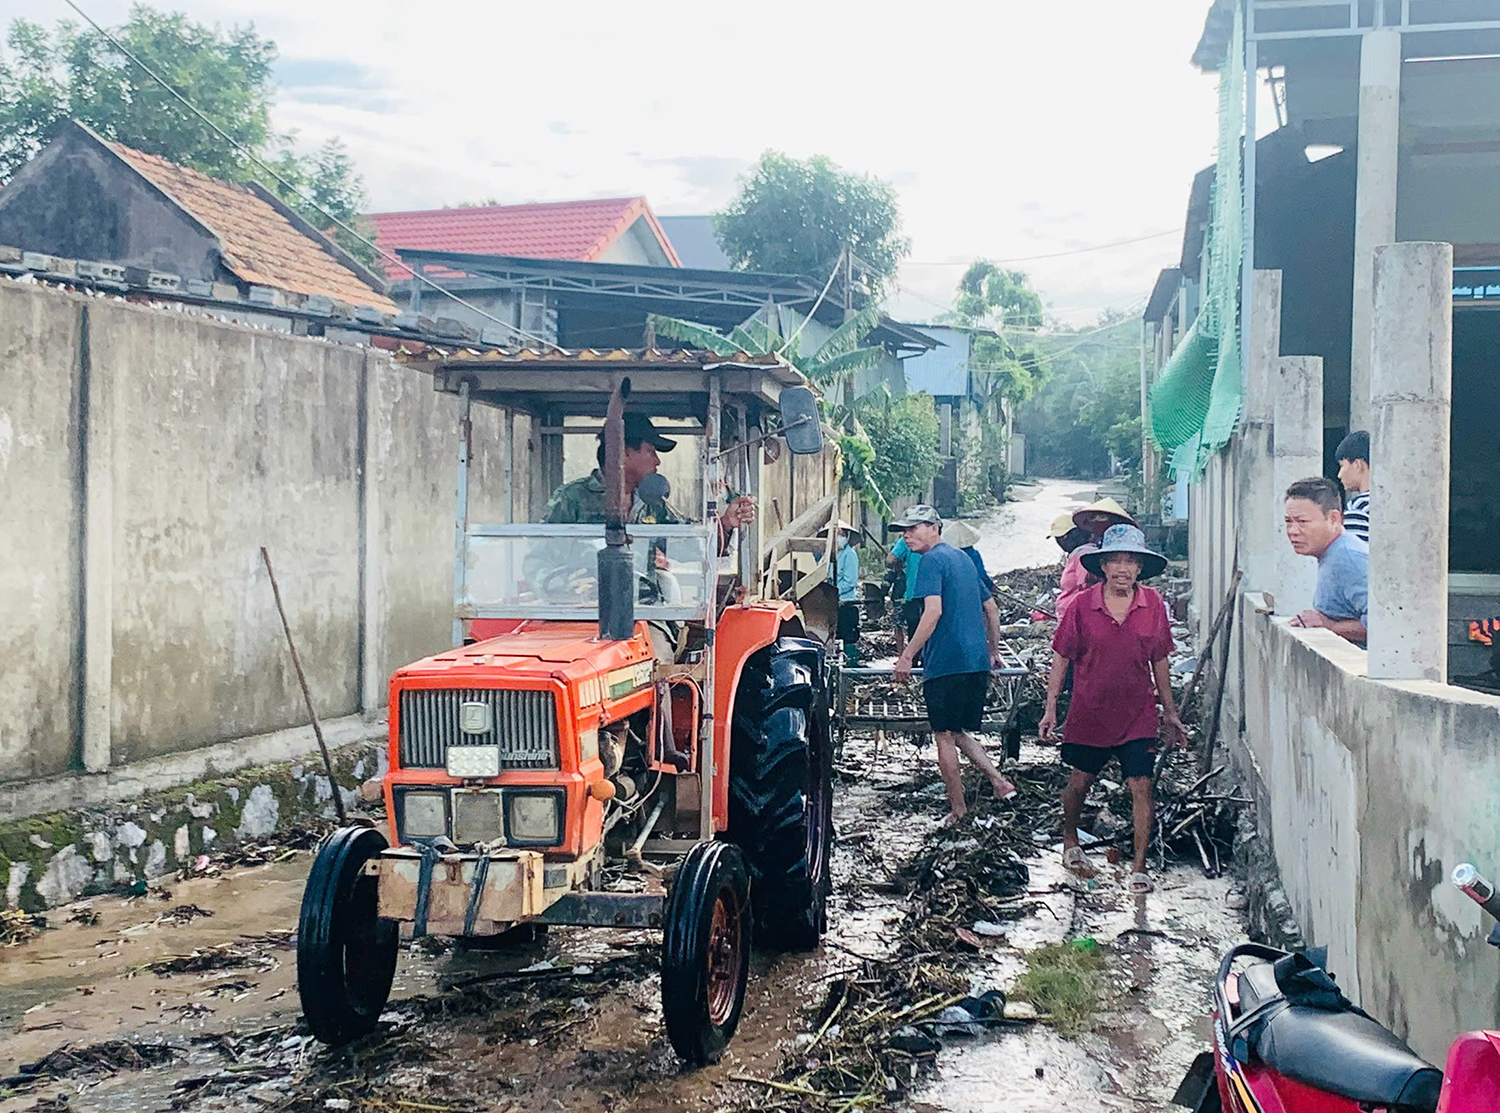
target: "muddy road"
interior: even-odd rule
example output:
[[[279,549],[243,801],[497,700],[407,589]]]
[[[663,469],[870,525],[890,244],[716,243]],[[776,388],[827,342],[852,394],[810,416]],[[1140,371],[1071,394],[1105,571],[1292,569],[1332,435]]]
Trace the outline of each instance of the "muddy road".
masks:
[[[931,747],[897,736],[850,739],[837,782],[836,898],[825,946],[811,955],[755,957],[745,1013],[729,1053],[713,1068],[683,1072],[660,1027],[657,933],[560,929],[502,950],[462,951],[437,940],[403,946],[392,1001],[377,1034],[335,1053],[310,1040],[300,1022],[293,937],[309,852],[275,851],[268,862],[181,881],[133,898],[104,898],[47,914],[52,928],[21,945],[0,949],[0,1077],[0,1111],[271,1110],[285,1111],[604,1110],[608,1111],[795,1109],[799,1097],[764,1083],[798,1074],[832,982],[900,948],[908,895],[898,880],[912,860],[937,848],[959,860],[968,844],[936,829],[944,808]],[[1114,866],[1083,888],[1061,870],[1052,823],[1040,822],[1028,843],[1025,912],[954,971],[973,990],[1010,987],[1032,949],[1055,940],[1093,937],[1106,955],[1106,992],[1091,1032],[1067,1039],[1046,1023],[944,1040],[935,1065],[895,1107],[915,1111],[1163,1110],[1188,1061],[1206,1044],[1205,993],[1217,956],[1241,931],[1227,879],[1207,880],[1197,868],[1169,867],[1148,897],[1130,897]],[[981,520],[981,550],[995,572],[1051,560],[1044,529],[1056,514],[1093,497],[1086,484],[1047,480]],[[1055,767],[1056,751],[1027,743],[1016,780],[1039,787]],[[43,1060],[44,1081],[24,1085],[14,1077]]]

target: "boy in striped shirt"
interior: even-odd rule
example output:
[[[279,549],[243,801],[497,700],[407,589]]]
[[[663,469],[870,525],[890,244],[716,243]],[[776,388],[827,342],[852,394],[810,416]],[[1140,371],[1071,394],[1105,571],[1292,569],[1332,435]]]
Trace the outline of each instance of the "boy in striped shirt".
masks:
[[[1367,543],[1369,539],[1369,515],[1371,484],[1370,474],[1369,433],[1362,430],[1352,432],[1343,439],[1336,450],[1338,465],[1338,478],[1346,493],[1346,503],[1343,519],[1345,529]]]

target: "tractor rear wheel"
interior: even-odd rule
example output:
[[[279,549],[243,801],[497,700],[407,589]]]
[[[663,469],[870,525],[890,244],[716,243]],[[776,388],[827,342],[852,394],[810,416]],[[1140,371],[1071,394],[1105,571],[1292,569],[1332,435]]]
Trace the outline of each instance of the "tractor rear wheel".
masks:
[[[681,1058],[695,1066],[717,1061],[733,1035],[743,1010],[748,974],[751,936],[749,879],[742,854],[736,846],[725,842],[706,842],[697,844],[686,857],[674,881],[664,909],[661,979],[663,1014],[669,1040]]]
[[[318,845],[303,895],[297,939],[297,982],[303,1013],[314,1036],[325,1044],[340,1046],[373,1030],[389,996],[396,964],[399,939],[398,924],[377,917],[378,878],[364,874],[364,866],[389,846],[379,831],[364,826],[347,826],[333,831]]]
[[[728,838],[743,850],[750,873],[755,910],[757,943],[772,950],[808,950],[816,947],[827,924],[826,904],[831,888],[832,835],[832,746],[824,655],[821,645],[804,639],[785,637],[752,655],[743,668],[734,704],[730,761]]]

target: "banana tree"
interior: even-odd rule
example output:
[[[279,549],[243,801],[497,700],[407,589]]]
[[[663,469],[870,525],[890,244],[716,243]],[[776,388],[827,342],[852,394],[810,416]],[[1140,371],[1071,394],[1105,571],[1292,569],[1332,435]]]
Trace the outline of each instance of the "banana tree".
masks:
[[[845,401],[832,407],[827,417],[845,430],[840,439],[847,477],[866,503],[884,519],[890,516],[890,506],[867,468],[876,451],[852,410],[852,377],[856,372],[876,367],[887,357],[884,348],[861,344],[881,319],[880,306],[871,305],[851,316],[811,352],[801,351],[801,327],[785,338],[757,315],[723,334],[712,327],[677,318],[652,314],[648,321],[655,334],[724,356],[739,354],[777,354],[825,390],[825,396],[842,395]]]
[[[800,343],[801,327],[786,337],[758,317],[754,317],[724,333],[708,326],[677,318],[652,314],[648,319],[657,336],[672,339],[725,356],[737,353],[778,355],[804,374],[807,378],[825,389],[843,386],[855,372],[876,367],[886,358],[885,350],[878,346],[863,346],[862,342],[879,322],[881,315],[879,305],[871,305],[850,317],[811,352],[803,352]]]

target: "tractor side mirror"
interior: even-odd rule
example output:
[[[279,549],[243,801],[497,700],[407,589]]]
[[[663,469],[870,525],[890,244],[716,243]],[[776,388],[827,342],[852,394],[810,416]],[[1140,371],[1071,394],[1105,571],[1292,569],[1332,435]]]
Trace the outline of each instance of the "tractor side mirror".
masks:
[[[795,454],[815,454],[821,451],[823,446],[822,428],[815,395],[808,387],[786,387],[781,391],[779,401],[782,424],[781,432],[789,450]]]

